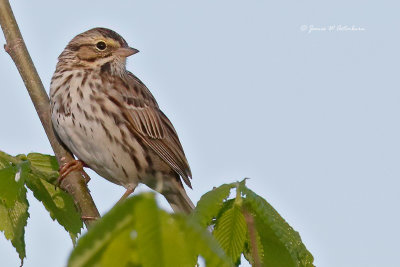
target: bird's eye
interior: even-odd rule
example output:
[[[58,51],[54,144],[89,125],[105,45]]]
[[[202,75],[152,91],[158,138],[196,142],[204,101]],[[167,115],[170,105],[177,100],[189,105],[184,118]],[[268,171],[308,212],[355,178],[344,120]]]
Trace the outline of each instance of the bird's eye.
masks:
[[[101,41],[99,41],[96,45],[96,47],[100,50],[105,50],[107,46],[105,42]]]

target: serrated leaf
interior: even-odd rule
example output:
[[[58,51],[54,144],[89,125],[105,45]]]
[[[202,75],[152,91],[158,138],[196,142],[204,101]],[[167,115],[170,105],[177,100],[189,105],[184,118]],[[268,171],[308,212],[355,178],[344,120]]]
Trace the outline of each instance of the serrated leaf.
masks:
[[[14,164],[18,163],[18,159],[17,161],[15,158],[8,154],[2,151],[0,151],[0,169],[10,166],[12,166]]]
[[[4,156],[3,158],[0,150],[0,169],[2,169],[6,167],[11,166],[11,164]]]
[[[177,217],[159,209],[152,193],[145,193],[128,199],[115,207],[94,225],[87,233],[79,239],[76,247],[70,257],[68,266],[72,267],[89,266],[107,266],[111,263],[115,263],[116,255],[122,255],[122,261],[127,266],[195,266],[198,253],[206,259],[207,266],[229,266],[226,257],[216,241],[206,230],[201,228],[187,217]]]
[[[9,240],[15,248],[21,260],[21,264],[26,256],[24,235],[28,217],[29,217],[28,208],[29,205],[26,196],[26,189],[24,186],[24,177],[23,173],[29,168],[29,164],[22,164],[18,166],[15,165],[16,161],[12,156],[0,151],[0,231],[4,232],[5,237]]]
[[[231,208],[224,212],[217,222],[216,227],[213,233],[215,237],[228,256],[231,258],[232,262],[237,262],[240,256],[244,249],[246,237],[247,228],[245,219],[241,211],[241,207],[235,204]]]
[[[252,254],[252,246],[251,242],[246,242],[245,247],[245,249],[243,253],[244,256],[247,260],[252,266],[257,266],[255,263],[255,261]],[[256,246],[257,254],[260,258],[259,259],[261,264],[264,263],[262,262],[264,253],[263,248],[261,241],[261,239],[257,231],[256,234]],[[249,237],[246,238],[249,240]]]
[[[160,214],[162,230],[163,247],[165,263],[164,266],[195,266],[197,258],[199,251],[193,249],[191,245],[189,245],[193,240],[188,238],[188,237],[179,224],[174,216],[162,210],[159,210]],[[188,217],[185,217],[186,220]]]
[[[247,240],[245,244],[245,249],[243,253],[243,254],[248,261],[253,266],[257,266],[255,267],[261,266],[263,258],[264,258],[264,252],[260,237],[254,223],[254,219],[253,215],[246,210],[243,206],[242,211],[245,217],[248,230],[247,233]]]
[[[13,166],[8,166],[0,170],[0,199],[4,200],[8,206],[12,206],[14,202],[18,199],[20,195],[24,193],[23,188],[24,190],[24,180],[21,176],[22,171],[21,167]]]
[[[70,267],[93,266],[98,265],[102,257],[102,254],[106,251],[107,247],[114,239],[118,235],[133,225],[134,221],[134,207],[144,197],[140,195],[130,198],[129,198],[122,203],[116,206],[107,213],[93,225],[89,231],[79,239],[75,248],[72,252],[68,261],[68,266]],[[122,252],[129,253],[129,247],[120,248]]]
[[[204,194],[198,202],[192,216],[199,224],[203,226],[207,226],[211,224],[212,219],[216,217],[223,205],[223,200],[227,198],[230,194],[230,190],[236,186],[234,182],[233,184],[224,184]]]
[[[157,207],[156,203],[150,199],[145,199],[135,208],[135,217],[139,219],[136,221],[136,225],[138,248],[143,260],[142,263],[144,267],[149,266],[165,266],[165,252],[163,249],[163,244],[160,214]]]
[[[144,267],[181,266],[194,266],[196,262],[196,255],[190,250],[186,243],[186,239],[184,234],[178,226],[175,219],[171,217],[171,215],[158,208],[155,199],[153,195],[150,195],[144,199],[135,207],[135,219],[136,217],[135,228],[137,232],[137,238],[138,250],[142,263]]]
[[[40,154],[38,153],[31,153],[26,156],[22,154],[14,157],[0,151],[1,166],[6,166],[0,172],[0,199],[4,199],[9,206],[18,196],[25,183],[29,189],[33,191],[35,197],[42,202],[45,207],[49,212],[52,219],[58,221],[69,233],[74,243],[83,225],[72,198],[68,194],[61,190],[55,188],[51,183],[55,182],[58,176],[58,165],[54,156]]]
[[[28,188],[32,191],[36,199],[42,202],[44,206],[49,213],[52,219],[55,220],[67,230],[70,234],[73,241],[80,232],[80,231],[83,226],[80,214],[77,210],[71,196],[66,193],[59,188],[55,188],[52,184],[41,178],[40,172],[36,172],[35,174],[29,173],[26,177],[26,184]]]
[[[58,177],[58,164],[56,158],[53,156],[36,153],[31,153],[26,156],[22,155],[17,156],[24,162],[29,162],[30,168],[25,178],[26,180],[26,184],[33,193],[36,199],[42,202],[52,219],[55,220],[66,229],[69,233],[74,244],[75,243],[77,236],[83,226],[82,221],[71,196],[53,185]]]
[[[298,267],[302,266],[306,267],[313,266],[313,257],[302,242],[298,232],[294,231],[292,227],[288,224],[268,202],[243,185],[241,185],[240,190],[245,195],[243,204],[253,215],[255,220],[255,224],[263,246],[264,256],[262,261],[265,266],[294,266]]]
[[[215,218],[215,219],[214,223],[219,220],[220,217],[228,210],[232,208],[235,203],[235,199],[229,199],[225,201],[224,200],[223,205],[218,214]]]
[[[126,228],[126,229],[115,235],[113,239],[106,248],[102,254],[101,259],[100,266],[104,267],[115,266],[116,264],[116,259],[118,259],[118,266],[137,266],[137,267],[141,266],[139,258],[137,243],[135,239],[136,235],[137,235],[135,231],[132,231],[132,229]]]
[[[37,153],[31,153],[27,155],[27,158],[31,164],[32,169],[33,173],[39,172],[41,178],[53,184],[56,182],[59,175],[58,170],[59,168],[58,163],[55,157],[54,156]]]
[[[173,214],[179,224],[180,229],[182,230],[186,238],[186,242],[187,246],[197,252],[196,255],[199,254],[205,260],[206,266],[211,267],[228,267],[233,265],[215,238],[206,230],[202,227],[196,222],[190,219],[188,219],[181,214]]]
[[[191,218],[180,214],[170,214],[158,208],[155,200],[153,196],[142,199],[144,200],[136,206],[135,213],[136,222],[135,227],[137,234],[137,240],[141,262],[145,266],[195,266],[197,258],[199,254],[204,258],[208,266],[229,266],[229,260],[214,238],[204,229],[193,223]]]
[[[9,240],[11,240],[12,245],[14,246],[21,260],[21,264],[26,255],[24,235],[28,217],[29,217],[28,208],[29,204],[26,198],[26,190],[23,186],[23,188],[17,199],[10,204],[3,200],[0,200],[0,231],[4,232],[5,237]]]

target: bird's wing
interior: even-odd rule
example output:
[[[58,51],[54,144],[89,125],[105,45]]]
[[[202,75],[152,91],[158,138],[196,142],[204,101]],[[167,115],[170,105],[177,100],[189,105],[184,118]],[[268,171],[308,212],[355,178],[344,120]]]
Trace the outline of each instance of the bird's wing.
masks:
[[[121,109],[125,118],[133,128],[133,129],[151,149],[152,149],[177,173],[181,176],[185,183],[191,188],[191,184],[189,178],[191,178],[191,172],[182,147],[176,132],[172,124],[162,111],[160,110],[156,101],[151,93],[143,83],[130,72],[128,77],[117,82],[117,86],[114,88],[117,92],[113,94],[110,90],[108,93],[112,99]]]

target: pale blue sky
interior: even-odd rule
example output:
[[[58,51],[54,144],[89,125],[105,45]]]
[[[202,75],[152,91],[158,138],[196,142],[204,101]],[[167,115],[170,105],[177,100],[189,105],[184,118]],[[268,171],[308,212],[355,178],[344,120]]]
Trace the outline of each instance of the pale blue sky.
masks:
[[[187,193],[195,201],[214,186],[248,177],[248,186],[268,200],[301,236],[304,243],[314,256],[316,266],[332,267],[343,266],[353,267],[398,266],[400,182],[400,137],[399,36],[400,21],[397,1],[239,1],[95,1],[72,1],[12,1],[12,6],[31,55],[47,90],[59,55],[69,40],[79,33],[96,26],[108,27],[120,33],[130,45],[141,51],[128,61],[128,68],[144,81],[176,127],[193,172],[193,190]],[[33,152],[53,153],[22,82],[9,56],[0,49],[0,112],[1,116],[0,149],[12,154]],[[52,221],[42,206],[29,193],[30,217],[26,231],[27,257],[25,266],[64,266],[72,246],[69,236],[57,223]],[[125,190],[91,173],[92,177],[89,187],[100,211],[104,214],[119,198]],[[0,257],[2,266],[18,266],[18,255],[0,233]],[[310,32],[301,30],[302,25],[322,28],[337,25],[362,27],[366,31],[340,31]],[[0,33],[0,44],[4,43],[4,37]]]

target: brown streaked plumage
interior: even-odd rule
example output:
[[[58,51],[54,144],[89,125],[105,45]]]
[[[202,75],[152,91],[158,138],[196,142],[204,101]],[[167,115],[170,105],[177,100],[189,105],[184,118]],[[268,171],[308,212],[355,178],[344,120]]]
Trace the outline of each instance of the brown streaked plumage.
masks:
[[[151,92],[140,80],[126,69],[126,57],[139,52],[135,49],[130,48],[125,40],[114,31],[103,28],[95,28],[74,37],[61,54],[51,82],[50,96],[53,127],[61,140],[79,160],[105,178],[114,183],[124,186],[127,190],[125,197],[141,182],[162,193],[169,202],[175,211],[189,212],[194,208],[183,187],[181,179],[190,187],[191,172],[180,142],[172,124],[159,107]]]

